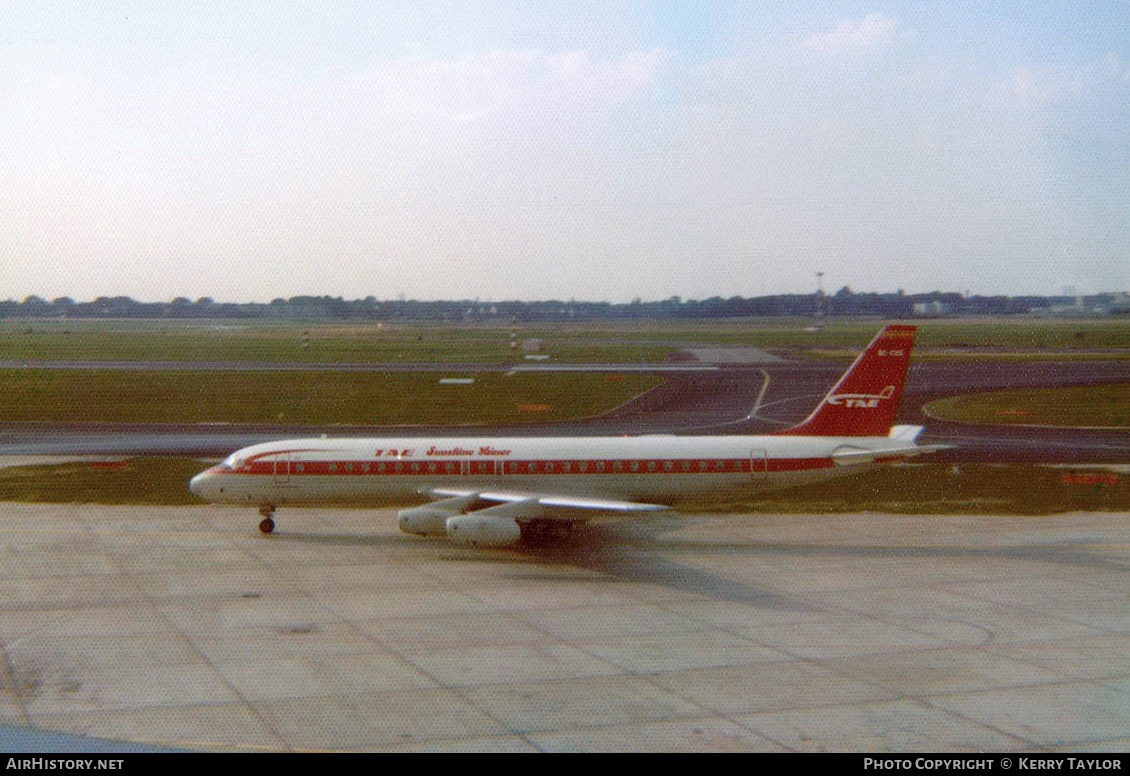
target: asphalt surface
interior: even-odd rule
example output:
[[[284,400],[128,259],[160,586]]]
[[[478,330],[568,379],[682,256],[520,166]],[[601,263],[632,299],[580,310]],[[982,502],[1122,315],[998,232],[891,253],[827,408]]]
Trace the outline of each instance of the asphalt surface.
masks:
[[[666,377],[663,385],[603,416],[573,421],[490,427],[489,433],[500,435],[604,435],[664,433],[762,433],[779,430],[803,419],[847,368],[844,362],[779,361],[760,364],[552,365],[552,369],[648,370]],[[1127,463],[1130,459],[1130,431],[952,423],[927,418],[921,410],[926,403],[946,396],[1022,387],[1045,388],[1130,381],[1130,364],[1118,361],[1036,361],[1022,362],[965,360],[954,362],[922,362],[911,367],[898,421],[926,425],[923,442],[956,445],[956,449],[938,454],[933,460],[951,462]],[[274,439],[325,434],[348,437],[481,435],[486,428],[474,426],[300,426],[93,424],[28,423],[0,423],[0,455],[174,455],[221,457],[241,447]],[[513,365],[357,364],[258,364],[254,370],[295,369],[459,372],[515,369]],[[766,378],[769,382],[755,417],[749,415]],[[197,369],[227,369],[227,363],[190,364]],[[137,370],[154,366],[129,362],[117,367]],[[73,367],[61,361],[55,368]],[[522,364],[519,369],[538,369]]]
[[[398,532],[394,510],[288,510],[272,536],[258,534],[254,510],[228,506],[142,507],[77,504],[5,504],[0,529],[0,749],[7,751],[131,751],[133,747],[219,751],[590,751],[1125,752],[1130,741],[1130,522],[1121,515],[1079,513],[1049,516],[724,515],[620,521],[586,525],[561,543],[538,549],[480,550]]]

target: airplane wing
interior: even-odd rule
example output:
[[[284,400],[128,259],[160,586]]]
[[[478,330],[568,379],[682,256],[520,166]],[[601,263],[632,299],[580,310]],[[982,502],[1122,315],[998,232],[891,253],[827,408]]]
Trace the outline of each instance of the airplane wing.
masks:
[[[663,505],[595,497],[564,494],[551,494],[522,491],[489,489],[485,490],[442,488],[429,488],[422,491],[426,495],[441,498],[461,498],[474,497],[484,501],[502,503],[523,503],[529,506],[531,512],[540,512],[545,509],[569,509],[600,512],[653,512],[671,510],[669,506]]]

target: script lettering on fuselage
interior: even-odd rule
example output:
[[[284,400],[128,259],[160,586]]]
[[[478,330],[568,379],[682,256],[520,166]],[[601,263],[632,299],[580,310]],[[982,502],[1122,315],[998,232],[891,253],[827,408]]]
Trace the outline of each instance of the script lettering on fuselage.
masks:
[[[387,457],[400,459],[401,458],[412,457],[414,453],[414,449],[399,449],[393,448],[391,449],[376,449],[374,453],[374,457]]]
[[[510,449],[498,449],[491,446],[482,446],[476,451],[458,446],[451,448],[442,448],[432,445],[424,452],[424,456],[433,457],[489,457],[510,456],[512,452]],[[379,448],[374,450],[374,457],[378,458],[382,457],[400,459],[415,457],[416,453],[415,449],[409,448]]]

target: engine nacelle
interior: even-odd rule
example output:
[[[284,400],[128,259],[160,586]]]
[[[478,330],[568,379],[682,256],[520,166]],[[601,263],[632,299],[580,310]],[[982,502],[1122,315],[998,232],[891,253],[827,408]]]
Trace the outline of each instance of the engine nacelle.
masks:
[[[472,513],[447,519],[446,524],[446,532],[450,539],[456,543],[479,547],[507,547],[517,544],[521,538],[521,530],[515,519],[503,516]]]
[[[428,506],[419,507],[402,510],[398,513],[400,530],[406,533],[421,535],[443,535],[447,532],[446,521],[453,516],[453,512]]]
[[[450,518],[458,515],[477,499],[475,494],[450,498],[413,508],[402,510],[398,513],[400,530],[406,533],[421,535],[440,536],[447,534],[446,521]]]

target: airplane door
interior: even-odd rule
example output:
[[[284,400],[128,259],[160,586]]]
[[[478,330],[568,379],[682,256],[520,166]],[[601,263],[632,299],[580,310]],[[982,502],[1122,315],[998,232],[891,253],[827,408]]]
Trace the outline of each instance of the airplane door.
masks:
[[[751,450],[750,457],[750,475],[753,482],[761,488],[768,483],[769,464],[769,459],[767,450],[759,448]]]
[[[291,473],[291,453],[285,452],[277,455],[274,459],[274,483],[278,485],[284,485],[289,484]]]

